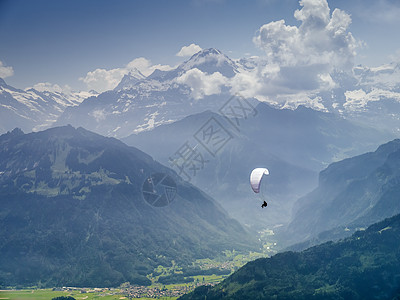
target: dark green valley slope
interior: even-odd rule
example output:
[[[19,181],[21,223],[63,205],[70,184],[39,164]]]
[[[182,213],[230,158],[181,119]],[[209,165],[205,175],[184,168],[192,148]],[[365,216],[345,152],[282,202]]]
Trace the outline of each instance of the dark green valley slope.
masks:
[[[258,259],[247,264],[218,285],[214,287],[199,287],[194,292],[179,298],[183,300],[206,299],[300,299],[399,299],[400,295],[400,215],[398,215],[370,226],[367,230],[357,232],[350,237],[335,243],[330,242],[310,248],[301,252],[284,252],[269,258]]]
[[[209,197],[194,186],[183,181],[171,170],[155,161],[148,155],[113,138],[107,138],[82,129],[66,126],[35,133],[25,134],[18,129],[0,136],[0,286],[111,286],[115,286],[127,281],[133,284],[150,284],[146,276],[158,265],[170,265],[172,260],[181,265],[185,265],[198,258],[212,257],[227,249],[247,250],[254,249],[256,243],[237,221],[232,219]],[[142,196],[142,186],[146,179],[153,173],[168,174],[176,184],[177,194],[169,206],[157,207],[149,205]]]

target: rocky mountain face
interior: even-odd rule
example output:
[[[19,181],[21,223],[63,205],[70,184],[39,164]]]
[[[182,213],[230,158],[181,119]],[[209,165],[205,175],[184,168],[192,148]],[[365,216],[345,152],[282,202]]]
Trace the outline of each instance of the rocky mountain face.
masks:
[[[294,217],[288,228],[287,234],[295,240],[300,242],[310,239],[315,239],[313,243],[335,237],[339,238],[350,234],[356,230],[391,216],[400,212],[400,204],[398,200],[400,196],[399,184],[400,180],[399,166],[400,162],[400,140],[397,139],[383,145],[375,151],[334,163],[320,173],[318,188],[297,201],[295,208]]]
[[[97,94],[94,92],[73,92],[66,94],[62,92],[48,91],[39,91],[32,88],[25,90],[17,89],[6,84],[4,80],[0,78],[0,133],[4,133],[18,127],[27,132],[36,131],[50,127],[64,111],[66,107],[79,105],[84,99]]]
[[[159,265],[170,265],[172,260],[181,265],[189,265],[195,259],[215,256],[225,249],[250,250],[258,245],[241,225],[226,214],[214,200],[198,189],[183,180],[172,170],[156,162],[148,155],[113,138],[106,138],[83,129],[65,126],[25,135],[19,128],[0,136],[0,286],[61,286],[115,286],[127,281],[138,284],[148,284],[147,274]]]

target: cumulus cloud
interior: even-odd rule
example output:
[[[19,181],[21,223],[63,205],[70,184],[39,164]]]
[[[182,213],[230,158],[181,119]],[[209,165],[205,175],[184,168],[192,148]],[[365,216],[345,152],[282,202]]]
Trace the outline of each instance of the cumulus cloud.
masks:
[[[141,57],[133,60],[123,67],[122,68],[108,69],[97,69],[93,71],[87,73],[85,77],[78,78],[86,84],[89,90],[94,90],[100,92],[113,89],[117,86],[123,77],[125,75],[131,72],[140,71],[143,75],[148,76],[157,69],[165,71],[173,69],[171,66],[158,64],[153,65],[150,60],[143,57]]]
[[[329,69],[336,67],[345,68],[351,68],[353,59],[355,55],[356,42],[351,33],[347,31],[351,21],[350,15],[338,9],[333,10],[332,17],[326,0],[303,0],[299,3],[303,8],[295,11],[294,15],[296,19],[302,22],[299,27],[286,25],[284,20],[269,23],[262,26],[253,40],[257,46],[264,50],[270,63],[277,63],[284,66],[292,66],[318,64],[326,66]]]
[[[331,74],[336,70],[351,71],[356,53],[357,42],[348,30],[351,20],[350,15],[339,9],[335,9],[332,14],[326,0],[301,0],[300,4],[301,8],[294,12],[294,17],[302,23],[298,26],[291,26],[286,24],[285,20],[271,22],[260,27],[253,39],[254,44],[265,52],[264,62],[259,64],[252,72],[256,73],[258,82],[259,90],[253,93],[277,99],[285,99],[284,94],[288,99],[294,94],[308,94],[309,99],[314,99],[318,91],[330,89],[336,86]],[[248,87],[254,89],[254,82]]]
[[[85,77],[81,77],[80,80],[84,82],[87,86],[89,90],[95,90],[101,92],[115,88],[121,80],[124,75],[129,72],[124,68],[118,68],[116,69],[107,70],[105,69],[97,69],[93,71],[87,73]]]
[[[5,78],[13,76],[14,72],[13,68],[10,66],[5,66],[3,62],[1,60],[0,62],[0,78]]]
[[[258,98],[258,93],[262,88],[262,83],[260,79],[256,72],[248,71],[242,71],[234,76],[230,81],[231,89],[231,94],[239,94],[246,98],[250,98],[254,97]]]
[[[202,50],[202,48],[198,45],[193,43],[188,46],[183,46],[180,51],[175,55],[181,57],[186,57],[191,56]]]
[[[150,60],[147,59],[143,57],[141,57],[133,60],[127,64],[126,68],[129,72],[136,69],[140,71],[143,75],[148,76],[152,73],[157,69],[163,71],[167,71],[172,69],[174,68],[168,65],[163,65],[159,64],[153,65]]]
[[[184,84],[190,87],[191,91],[191,96],[195,99],[200,99],[206,96],[217,94],[221,93],[221,86],[228,84],[228,79],[218,72],[210,74],[205,73],[198,69],[194,68],[189,70],[176,79],[177,83]]]
[[[43,83],[39,83],[35,84],[32,88],[40,92],[44,92],[47,91],[55,93],[63,93],[68,94],[71,92],[71,88],[67,85],[66,85],[63,87],[62,87],[57,84],[52,84],[49,82],[45,82]],[[31,88],[26,88],[29,89]]]

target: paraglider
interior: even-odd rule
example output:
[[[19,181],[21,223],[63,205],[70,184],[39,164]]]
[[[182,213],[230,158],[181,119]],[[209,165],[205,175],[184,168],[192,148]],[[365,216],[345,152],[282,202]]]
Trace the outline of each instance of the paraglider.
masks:
[[[269,175],[269,173],[268,169],[264,168],[255,168],[251,173],[250,177],[250,181],[251,187],[254,192],[258,194],[260,193],[261,186],[263,179],[266,175]],[[263,201],[262,208],[267,207],[267,203],[264,199]]]

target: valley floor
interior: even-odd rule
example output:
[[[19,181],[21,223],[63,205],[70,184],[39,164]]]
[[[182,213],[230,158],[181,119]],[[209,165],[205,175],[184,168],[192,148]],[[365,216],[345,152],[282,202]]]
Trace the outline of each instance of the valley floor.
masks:
[[[213,259],[202,259],[196,260],[192,266],[202,270],[214,270],[225,271],[224,274],[214,274],[185,276],[180,278],[192,280],[190,282],[182,283],[173,282],[170,284],[163,284],[159,282],[160,278],[167,277],[174,278],[173,275],[183,275],[182,268],[174,263],[168,267],[160,266],[147,276],[154,283],[150,286],[139,286],[126,283],[117,288],[86,288],[68,287],[49,289],[41,289],[35,288],[0,290],[0,300],[47,300],[62,296],[71,296],[77,300],[93,300],[91,299],[104,300],[137,299],[164,299],[173,300],[183,295],[192,291],[197,287],[203,285],[216,285],[227,277],[233,272],[248,262],[258,258],[267,256],[271,254],[271,250],[264,246],[263,252],[251,252],[247,254],[242,254],[235,251],[224,251],[221,256]]]

